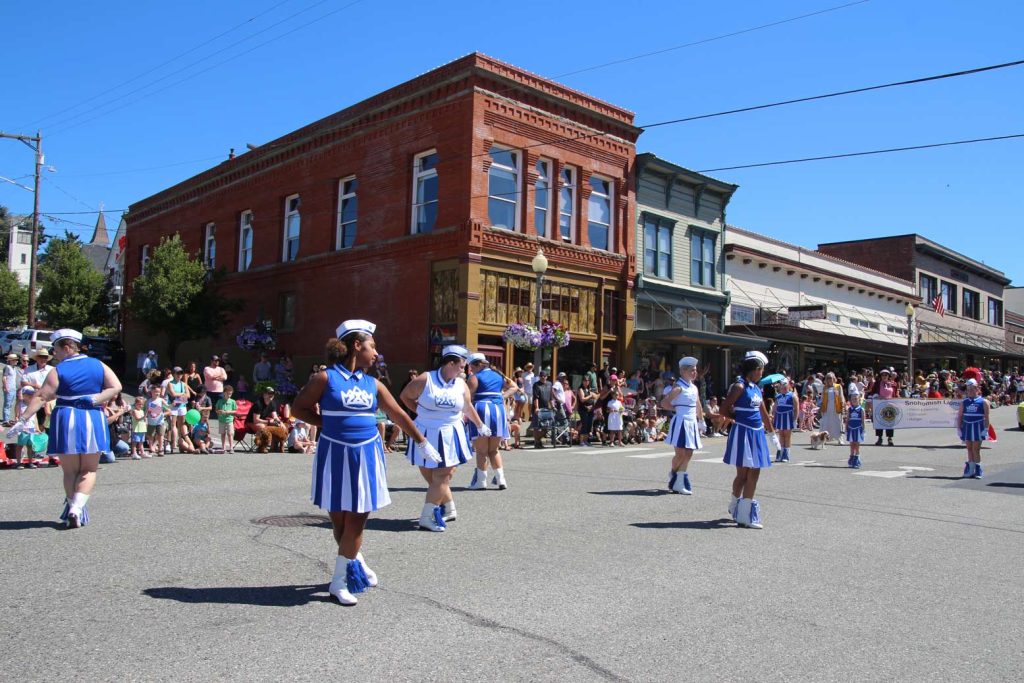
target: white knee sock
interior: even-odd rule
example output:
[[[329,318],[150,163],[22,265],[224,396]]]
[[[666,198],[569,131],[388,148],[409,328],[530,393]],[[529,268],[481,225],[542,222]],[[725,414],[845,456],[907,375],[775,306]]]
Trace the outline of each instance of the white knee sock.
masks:
[[[70,501],[70,507],[76,509],[80,510],[84,508],[89,498],[89,494],[79,493],[75,493]]]
[[[452,514],[456,512],[456,508],[453,497],[446,502],[444,504],[444,509],[446,514]]]

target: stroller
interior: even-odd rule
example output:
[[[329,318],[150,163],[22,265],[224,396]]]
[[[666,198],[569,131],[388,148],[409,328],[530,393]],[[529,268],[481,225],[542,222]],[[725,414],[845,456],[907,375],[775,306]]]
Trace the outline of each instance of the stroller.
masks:
[[[564,404],[559,401],[555,401],[554,405],[552,425],[550,431],[552,446],[556,447],[560,444],[568,446],[572,446],[570,420],[566,410]]]

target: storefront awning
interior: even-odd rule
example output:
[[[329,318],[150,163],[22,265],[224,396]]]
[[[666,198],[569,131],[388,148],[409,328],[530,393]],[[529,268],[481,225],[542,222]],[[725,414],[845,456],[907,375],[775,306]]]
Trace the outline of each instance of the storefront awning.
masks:
[[[663,341],[675,343],[701,344],[728,347],[742,347],[748,349],[767,349],[771,343],[768,339],[742,334],[727,334],[678,328],[635,331],[634,338],[638,340]]]
[[[744,325],[742,328],[766,337],[770,340],[832,349],[852,353],[864,353],[895,358],[906,358],[906,346],[860,337],[854,334],[844,335],[814,329],[783,325]]]

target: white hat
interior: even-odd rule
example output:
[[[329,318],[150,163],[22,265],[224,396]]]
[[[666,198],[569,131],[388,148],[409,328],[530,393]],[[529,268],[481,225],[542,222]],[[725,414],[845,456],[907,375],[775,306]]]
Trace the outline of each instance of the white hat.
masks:
[[[363,332],[371,335],[375,332],[376,325],[368,321],[360,319],[347,320],[340,324],[336,329],[336,335],[339,340],[354,332]]]
[[[477,352],[469,355],[467,362],[471,364],[473,363],[480,362],[485,364],[489,364],[489,362],[484,354]]]
[[[51,342],[56,343],[64,339],[70,339],[80,343],[83,337],[81,333],[75,330],[68,328],[63,328],[55,331],[51,334]]]
[[[448,345],[443,348],[442,353],[442,357],[455,356],[465,359],[469,358],[470,353],[465,347],[458,345]]]
[[[696,367],[699,362],[697,358],[690,356],[686,356],[688,357],[681,358],[678,362],[679,367]]]
[[[851,398],[855,396],[860,396],[861,394],[860,390],[855,387],[850,390],[849,395]]]
[[[767,366],[768,362],[768,359],[761,351],[747,351],[744,357],[744,360],[751,360],[751,359],[759,361],[761,365]]]
[[[971,378],[965,382],[965,386],[978,386],[978,383],[975,379]]]

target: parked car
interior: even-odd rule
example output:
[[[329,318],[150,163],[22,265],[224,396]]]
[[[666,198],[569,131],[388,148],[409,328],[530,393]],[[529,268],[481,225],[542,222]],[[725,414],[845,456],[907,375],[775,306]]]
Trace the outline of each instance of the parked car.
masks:
[[[0,350],[5,355],[11,351],[13,341],[19,337],[20,337],[24,330],[12,330],[0,331]]]
[[[38,350],[45,349],[49,350],[53,348],[50,339],[52,331],[48,330],[32,329],[26,329],[19,334],[12,342],[8,353],[27,353],[31,358]]]
[[[124,348],[118,340],[102,337],[85,335],[83,339],[83,351],[88,355],[97,358],[109,366],[115,373],[120,374],[124,371],[125,353]]]

